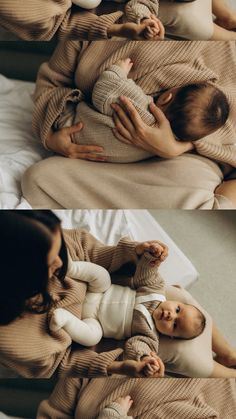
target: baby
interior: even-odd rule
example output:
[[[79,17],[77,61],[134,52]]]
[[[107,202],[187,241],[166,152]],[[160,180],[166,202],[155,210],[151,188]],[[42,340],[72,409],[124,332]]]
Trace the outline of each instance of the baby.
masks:
[[[130,287],[111,284],[109,273],[103,267],[87,262],[72,262],[68,275],[88,283],[88,290],[82,311],[82,321],[66,310],[59,308],[54,311],[50,323],[50,330],[56,331],[62,328],[71,336],[72,340],[85,346],[91,346],[97,344],[102,337],[118,339],[127,339],[125,346],[125,358],[139,361],[151,356],[155,357],[158,353],[159,343],[159,333],[175,338],[192,339],[201,334],[205,327],[205,317],[197,307],[175,301],[165,300],[165,284],[155,265],[158,258],[153,256],[151,252],[145,252],[137,261],[135,272],[129,283]],[[155,374],[155,370],[147,367],[144,373],[147,377]],[[160,255],[158,259],[161,260],[161,255],[164,250],[160,245]],[[157,358],[157,364],[162,361]]]
[[[76,111],[66,108],[54,128],[58,129],[75,124],[81,121],[83,125],[83,130],[73,136],[73,142],[80,144],[104,146],[104,154],[109,162],[125,163],[138,161],[153,157],[153,154],[140,148],[119,141],[113,134],[114,125],[112,117],[113,113],[111,104],[118,101],[120,95],[125,95],[132,101],[144,122],[151,126],[156,124],[155,118],[149,111],[148,107],[153,100],[157,106],[162,109],[169,121],[173,132],[177,140],[192,142],[203,138],[219,129],[226,123],[229,113],[229,104],[225,94],[210,82],[197,83],[165,90],[153,96],[145,95],[143,91],[128,75],[134,65],[128,57],[119,61],[101,74],[94,86],[92,94],[92,107],[83,101],[77,104]],[[198,151],[204,155],[204,150]]]
[[[124,16],[123,20],[127,22],[132,22],[138,24],[144,23],[146,20],[147,26],[143,30],[143,37],[150,40],[156,36],[161,33],[161,28],[163,29],[161,22],[154,18],[158,15],[159,5],[159,0],[112,0],[112,2],[121,3],[126,3],[124,11]],[[94,9],[100,4],[102,0],[74,0],[73,3],[78,6],[85,9]],[[111,2],[110,0],[107,1]]]

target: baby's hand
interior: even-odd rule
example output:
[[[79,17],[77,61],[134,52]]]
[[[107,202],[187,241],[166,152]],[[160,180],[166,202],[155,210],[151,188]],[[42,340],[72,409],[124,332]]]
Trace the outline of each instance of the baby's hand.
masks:
[[[143,370],[144,375],[147,377],[157,378],[164,377],[165,368],[163,363],[160,357],[159,358],[155,352],[150,352],[152,353],[148,356],[146,356],[142,357],[142,360],[147,361],[148,361]]]
[[[163,25],[162,23],[155,15],[151,15],[150,18],[146,18],[141,21],[144,22],[145,22],[146,26],[143,33],[144,37],[145,38],[149,40],[157,40],[164,39],[165,30]]]
[[[124,397],[120,397],[116,400],[114,401],[119,404],[122,408],[124,412],[124,415],[127,415],[129,410],[131,407],[133,403],[133,401],[130,396],[131,395],[128,395]]]
[[[122,59],[117,62],[116,65],[120,67],[125,73],[127,77],[133,65],[133,63],[130,58],[125,58],[127,59]]]
[[[151,262],[150,261],[151,266],[157,266],[157,267],[167,258],[168,254],[168,248],[165,244],[161,242],[156,240],[151,240],[153,241],[148,241],[140,243],[136,246],[136,252],[138,256],[141,256],[144,252],[148,252],[153,256],[157,259],[156,260]]]

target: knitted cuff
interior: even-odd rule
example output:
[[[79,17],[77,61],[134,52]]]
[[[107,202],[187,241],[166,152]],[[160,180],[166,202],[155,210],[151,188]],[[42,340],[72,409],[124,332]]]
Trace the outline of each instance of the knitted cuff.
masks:
[[[50,131],[57,123],[66,106],[66,102],[79,103],[81,100],[81,91],[77,89],[73,89],[68,92],[68,88],[60,88],[60,93],[56,94],[51,98],[50,104],[50,108],[55,110],[47,113],[47,119],[44,120],[44,125],[41,132],[41,140],[44,147],[48,150],[46,143],[46,141]],[[59,94],[61,97],[60,99]]]
[[[122,11],[118,11],[113,13],[99,17],[98,18],[94,23],[91,28],[88,34],[88,40],[105,39],[109,38],[107,32],[110,26],[115,23],[123,16],[123,12]]]
[[[112,351],[100,353],[93,361],[93,362],[89,369],[88,374],[88,378],[92,378],[100,376],[108,376],[107,368],[113,361],[117,360],[118,357],[123,353],[123,349],[119,348],[116,349]]]
[[[119,65],[115,64],[113,65],[106,70],[111,71],[116,74],[119,78],[123,79],[127,79],[127,75],[126,73]]]
[[[117,417],[128,418],[128,416],[126,416],[126,413],[123,408],[120,404],[116,402],[112,402],[111,404],[107,405],[103,411],[99,414],[103,413],[107,413],[107,417],[112,418],[112,417],[116,418]]]

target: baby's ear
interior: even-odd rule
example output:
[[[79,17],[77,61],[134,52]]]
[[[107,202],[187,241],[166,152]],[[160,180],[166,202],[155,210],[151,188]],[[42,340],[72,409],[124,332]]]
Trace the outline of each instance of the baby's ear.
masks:
[[[173,96],[173,95],[171,91],[167,91],[163,92],[159,97],[157,102],[158,104],[159,105],[166,105],[172,100]]]

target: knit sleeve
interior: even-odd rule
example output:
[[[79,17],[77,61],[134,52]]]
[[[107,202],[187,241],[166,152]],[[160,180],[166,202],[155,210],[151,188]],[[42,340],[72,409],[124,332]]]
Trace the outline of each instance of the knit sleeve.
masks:
[[[133,419],[133,417],[132,416],[128,416],[125,414],[123,409],[119,403],[115,402],[114,402],[110,404],[103,409],[101,411],[97,419],[111,419],[115,418],[126,419]]]
[[[155,123],[155,119],[148,110],[148,106],[152,101],[151,96],[145,95],[143,91],[133,80],[128,78],[122,68],[117,65],[113,65],[108,70],[104,71],[95,84],[93,89],[92,100],[94,107],[100,112],[105,115],[112,116],[113,112],[111,104],[119,101],[119,96],[123,95],[129,98],[135,106],[143,120],[148,124],[151,125]]]
[[[74,81],[74,74],[77,64],[78,56],[82,47],[82,43],[74,41],[60,42],[49,62],[45,63],[41,66],[38,74],[34,96],[33,126],[33,130],[36,137],[42,141],[44,145],[47,137],[55,122],[59,118],[66,106],[68,102],[76,104],[81,100],[81,91],[75,88]]]
[[[30,41],[48,41],[58,32],[59,38],[93,40],[107,38],[107,29],[114,23],[119,20],[123,13],[119,12],[98,16],[90,12],[78,10],[72,7],[72,0],[48,0],[42,3],[40,0],[26,0],[22,1],[10,0],[1,0],[0,5],[0,26],[16,35],[22,39]]]
[[[136,335],[128,339],[125,344],[124,354],[124,358],[128,359],[132,359],[138,361],[144,356],[148,356],[153,350],[158,355],[159,345],[159,339],[157,335],[153,332],[145,325],[142,331],[143,335]],[[142,327],[141,323],[145,324],[147,322],[141,318],[141,313],[138,321],[140,326]],[[145,331],[146,328],[146,333]]]
[[[57,383],[52,393],[48,399],[41,402],[38,409],[36,419],[51,419],[55,418],[66,419],[73,419],[76,407],[78,397],[82,384],[84,380],[80,379],[75,379],[61,378]]]
[[[143,19],[148,18],[149,18],[151,14],[158,16],[159,6],[159,0],[130,0],[127,4],[125,8],[125,14],[128,21],[137,23],[139,24]]]
[[[215,144],[202,140],[196,141],[194,144],[196,150],[199,154],[214,160],[228,164],[235,168],[236,168],[236,138],[235,140],[235,144]]]
[[[65,236],[72,260],[83,260],[92,262],[102,266],[111,273],[116,271],[126,264],[136,265],[138,258],[136,251],[136,247],[138,242],[130,240],[129,238],[122,238],[115,246],[105,245],[85,230],[78,229],[69,231],[69,238],[66,229],[65,232]]]
[[[137,295],[141,294],[145,294],[153,292],[165,294],[165,284],[164,280],[161,276],[156,266],[152,266],[149,264],[157,259],[150,254],[151,253],[145,252],[141,257],[137,264],[135,274],[132,280],[132,288],[135,288],[137,292]]]

